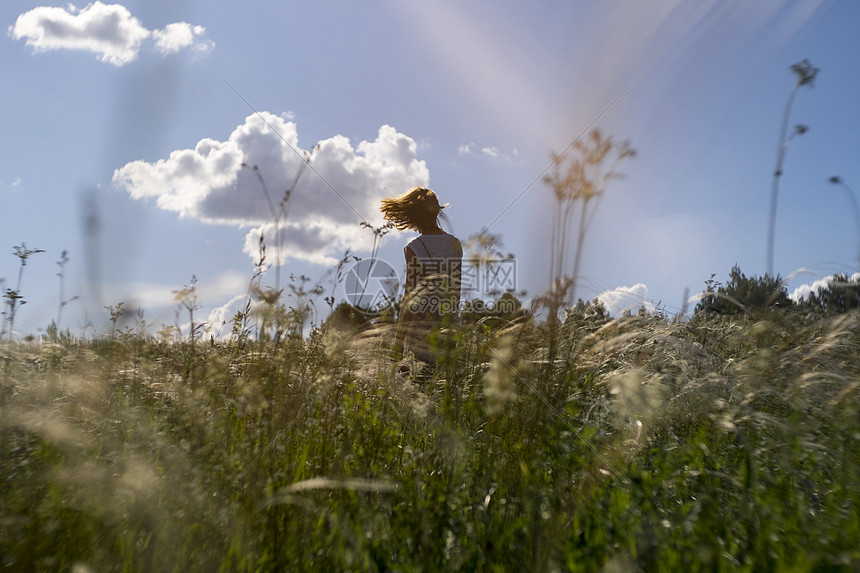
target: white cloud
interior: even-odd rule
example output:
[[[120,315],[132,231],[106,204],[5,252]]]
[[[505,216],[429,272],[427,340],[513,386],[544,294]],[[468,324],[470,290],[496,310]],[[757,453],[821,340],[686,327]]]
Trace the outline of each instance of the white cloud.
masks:
[[[155,46],[164,55],[190,47],[198,51],[210,51],[214,45],[211,41],[198,38],[206,31],[202,26],[193,26],[184,22],[169,24],[161,30],[149,31],[124,6],[117,4],[107,4],[97,1],[81,9],[69,4],[67,8],[40,6],[18,16],[14,25],[9,27],[9,35],[16,40],[26,39],[26,44],[33,47],[36,52],[56,50],[80,50],[94,52],[101,61],[120,67],[135,60],[144,41],[151,38],[155,40]]]
[[[246,235],[243,251],[256,261],[259,259],[260,234],[262,232],[266,246],[266,259],[268,263],[284,265],[291,259],[300,259],[316,264],[328,266],[335,265],[349,247],[354,250],[369,250],[372,243],[372,234],[358,225],[339,225],[330,221],[321,220],[311,221],[286,221],[279,224],[277,234],[274,222],[252,228]],[[277,242],[277,236],[280,236],[280,248]]]
[[[248,292],[243,292],[232,297],[225,303],[212,309],[210,312],[207,320],[214,322],[228,321],[238,312],[243,310],[247,303],[249,296]]]
[[[154,198],[158,207],[204,222],[254,227],[247,235],[244,251],[255,261],[258,257],[258,238],[262,231],[266,240],[268,262],[274,262],[277,257],[273,214],[300,173],[298,180],[279,223],[283,245],[280,261],[297,258],[328,265],[341,256],[346,248],[363,249],[372,236],[358,226],[361,221],[380,222],[379,202],[384,196],[397,195],[414,186],[429,184],[429,172],[424,161],[418,160],[416,142],[387,124],[380,127],[375,140],[362,141],[354,148],[347,137],[337,135],[319,142],[309,150],[300,149],[296,124],[268,112],[248,116],[225,141],[202,139],[194,148],[173,151],[168,158],[154,162],[136,161],[127,164],[114,172],[113,185],[136,199]],[[268,198],[257,172],[270,194]],[[258,166],[259,172],[243,166]]]
[[[644,307],[647,312],[652,313],[657,309],[654,304],[648,297],[648,289],[646,285],[641,283],[628,287],[624,286],[603,292],[596,297],[612,316],[617,316],[627,309],[634,313],[640,308]]]
[[[152,31],[152,35],[155,40],[157,48],[164,54],[174,53],[192,44],[194,40],[194,33],[191,25],[185,22],[169,24],[161,30]]]
[[[210,311],[206,320],[214,330],[220,331],[222,337],[229,334],[231,326],[231,320],[235,317],[237,312],[243,311],[247,303],[248,297],[247,293],[236,295],[220,306],[214,308]]]
[[[810,284],[804,284],[797,287],[789,296],[790,299],[795,302],[799,302],[808,298],[810,294],[815,293],[817,294],[819,289],[825,288],[834,281],[834,276],[830,275],[817,280]],[[860,281],[860,273],[855,273],[848,279],[852,282]]]
[[[17,178],[11,182],[7,182],[3,180],[0,180],[0,188],[7,188],[11,190],[18,189],[22,187],[23,183],[21,178]]]
[[[458,155],[464,156],[476,154],[478,152],[482,155],[489,158],[502,160],[509,163],[513,162],[514,158],[518,157],[519,151],[515,146],[510,153],[504,152],[495,146],[484,146],[479,148],[477,144],[473,142],[459,144],[457,151]]]
[[[164,29],[153,31],[152,35],[156,43],[156,47],[161,53],[165,55],[178,52],[182,49],[190,47],[197,53],[209,53],[214,47],[214,43],[210,40],[200,38],[205,32],[205,28],[201,26],[194,26],[185,22],[168,24]]]

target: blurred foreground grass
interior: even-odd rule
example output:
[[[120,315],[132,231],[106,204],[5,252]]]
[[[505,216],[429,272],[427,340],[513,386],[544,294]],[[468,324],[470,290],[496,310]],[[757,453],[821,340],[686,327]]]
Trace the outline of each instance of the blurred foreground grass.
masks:
[[[229,342],[169,342],[140,335],[115,335],[112,340],[8,343],[0,347],[0,567],[5,570],[150,571],[387,571],[535,571],[860,570],[860,315],[857,311],[824,319],[775,311],[761,316],[699,317],[682,325],[643,315],[611,320],[572,314],[552,338],[545,323],[481,321],[463,325],[439,341],[442,358],[432,371],[389,358],[386,333],[356,335],[329,327],[278,344],[241,337]]]

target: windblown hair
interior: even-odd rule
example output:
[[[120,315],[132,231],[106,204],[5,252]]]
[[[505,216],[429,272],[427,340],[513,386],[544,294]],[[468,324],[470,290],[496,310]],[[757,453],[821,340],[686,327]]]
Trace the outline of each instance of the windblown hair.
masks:
[[[386,221],[391,222],[397,230],[413,229],[418,231],[435,226],[437,218],[442,208],[439,204],[438,199],[433,191],[424,187],[416,187],[398,197],[382,199],[381,210]]]

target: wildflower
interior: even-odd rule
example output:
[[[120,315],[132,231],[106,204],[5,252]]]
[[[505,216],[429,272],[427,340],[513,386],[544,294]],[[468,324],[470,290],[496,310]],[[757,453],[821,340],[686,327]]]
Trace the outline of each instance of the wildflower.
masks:
[[[802,85],[812,84],[819,70],[811,65],[807,58],[793,65],[789,68],[798,75],[798,86],[804,86]]]
[[[785,109],[778,147],[777,159],[772,186],[770,204],[768,226],[767,261],[768,276],[774,277],[773,261],[774,257],[775,224],[778,196],[779,180],[783,173],[782,167],[788,144],[795,135],[801,135],[808,131],[808,127],[804,125],[798,125],[791,137],[786,137],[789,118],[795,95],[800,87],[806,85],[812,86],[813,81],[819,70],[811,65],[808,60],[804,60],[789,67],[798,75],[798,80],[791,92]]]

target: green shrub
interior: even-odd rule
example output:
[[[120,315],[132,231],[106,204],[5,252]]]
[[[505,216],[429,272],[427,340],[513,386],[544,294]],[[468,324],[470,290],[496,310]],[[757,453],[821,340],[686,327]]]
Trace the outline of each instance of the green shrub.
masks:
[[[730,272],[730,279],[728,283],[723,285],[713,279],[713,274],[710,280],[706,281],[706,289],[695,309],[695,314],[702,314],[713,313],[723,315],[741,314],[745,312],[758,311],[770,308],[789,308],[792,304],[784,285],[784,281],[778,276],[774,277],[767,275],[760,277],[753,276],[747,277],[736,264]]]

